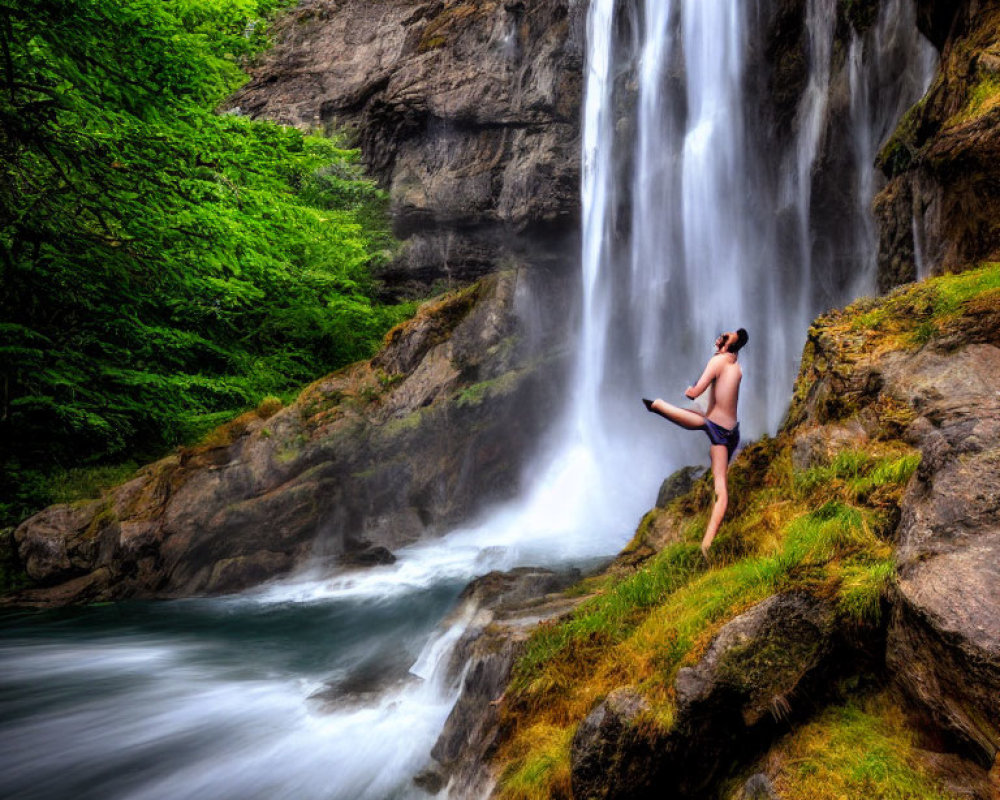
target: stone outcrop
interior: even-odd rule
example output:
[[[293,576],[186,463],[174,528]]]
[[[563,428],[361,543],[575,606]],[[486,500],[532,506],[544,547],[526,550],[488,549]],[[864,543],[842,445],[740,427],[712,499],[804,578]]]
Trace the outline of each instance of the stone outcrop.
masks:
[[[918,17],[922,30],[941,51],[941,63],[936,80],[924,98],[908,112],[877,160],[889,181],[876,199],[875,212],[879,230],[879,287],[881,291],[922,276],[960,270],[982,261],[1000,259],[1000,234],[995,221],[1000,210],[1000,159],[1000,91],[996,89],[1000,68],[1000,5],[993,0],[950,2],[923,0],[918,4]]]
[[[529,635],[536,625],[569,612],[581,599],[562,595],[562,590],[581,578],[578,570],[557,573],[547,569],[521,568],[506,573],[492,572],[473,581],[462,593],[456,613],[463,613],[470,604],[477,610],[475,616],[454,650],[450,666],[451,674],[462,683],[462,691],[431,753],[436,765],[418,776],[420,785],[446,786],[450,797],[475,797],[489,791],[494,777],[485,768],[504,732],[500,714],[503,694],[510,680],[512,667],[523,651]]]
[[[887,660],[889,671],[938,728],[948,733],[989,768],[1000,753],[1000,554],[1000,449],[1000,303],[995,292],[987,294],[921,349],[871,352],[849,337],[838,338],[814,332],[807,349],[805,378],[812,388],[791,415],[827,421],[850,415],[867,427],[873,437],[896,431],[921,451],[922,463],[902,502],[902,517],[897,532],[898,579],[888,633]]]
[[[675,686],[677,702],[676,720],[667,734],[658,733],[656,727],[642,724],[643,699],[628,689],[613,692],[582,722],[572,743],[573,796],[579,800],[633,800],[648,797],[705,797],[720,772],[771,740],[790,717],[812,709],[830,684],[830,678],[853,662],[839,634],[833,603],[801,593],[774,595],[725,625],[696,666],[679,670]]]
[[[905,502],[897,553],[901,575],[890,633],[890,664],[912,696],[929,712],[939,727],[949,731],[977,751],[986,765],[992,764],[1000,749],[1000,446],[1000,350],[997,346],[973,345],[954,353],[927,353],[906,368],[896,379],[897,390],[908,395],[922,415],[907,432],[919,445],[924,456],[923,467]]]
[[[51,507],[24,522],[14,533],[21,562],[37,587],[11,597],[14,602],[68,602],[235,591],[281,574],[309,557],[360,564],[389,562],[392,550],[457,523],[483,504],[509,496],[516,489],[520,459],[538,437],[554,407],[549,388],[561,368],[559,357],[538,358],[546,343],[532,340],[518,323],[518,287],[523,275],[503,273],[423,306],[414,319],[389,332],[385,347],[373,360],[352,366],[308,386],[294,404],[273,414],[250,412],[214,433],[210,440],[141,469],[134,478],[93,501]]]
[[[707,471],[705,467],[687,466],[678,470],[666,478],[659,489],[656,502],[656,508],[664,509],[674,500],[688,493],[693,486],[695,481],[703,477]]]
[[[646,784],[648,777],[644,772],[650,760],[655,758],[651,744],[643,734],[641,728],[643,715],[648,712],[648,703],[633,687],[622,687],[613,691],[593,709],[578,727],[571,746],[573,797],[594,800],[633,794],[637,788]]]
[[[483,0],[305,0],[275,24],[275,44],[252,71],[253,80],[230,101],[239,112],[313,130],[354,130],[366,164],[390,192],[396,233],[406,241],[402,253],[382,276],[393,292],[421,291],[438,281],[468,281],[513,260],[571,264],[578,215],[580,106],[586,4],[563,0],[503,1]]]

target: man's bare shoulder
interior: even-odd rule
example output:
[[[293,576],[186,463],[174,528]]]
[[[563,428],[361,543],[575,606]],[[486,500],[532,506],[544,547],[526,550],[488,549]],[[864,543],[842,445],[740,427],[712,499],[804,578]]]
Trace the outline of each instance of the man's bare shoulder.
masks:
[[[706,369],[716,373],[721,369],[724,364],[720,357],[724,354],[718,353],[712,355],[706,365]]]

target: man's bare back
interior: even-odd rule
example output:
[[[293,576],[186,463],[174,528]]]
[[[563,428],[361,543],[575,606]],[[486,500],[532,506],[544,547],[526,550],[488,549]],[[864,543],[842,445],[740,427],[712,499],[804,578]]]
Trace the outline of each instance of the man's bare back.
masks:
[[[699,381],[687,390],[686,395],[693,400],[711,387],[708,406],[705,413],[705,417],[724,428],[731,429],[735,427],[738,421],[737,412],[740,385],[742,377],[742,369],[734,353],[724,352],[717,352],[709,361]]]

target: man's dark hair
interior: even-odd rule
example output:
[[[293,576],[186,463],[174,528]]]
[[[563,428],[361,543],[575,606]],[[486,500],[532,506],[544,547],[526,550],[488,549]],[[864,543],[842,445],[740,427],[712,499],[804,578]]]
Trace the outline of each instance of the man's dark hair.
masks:
[[[745,328],[739,328],[736,332],[737,336],[736,341],[729,346],[729,352],[736,353],[746,345],[749,339],[749,336]]]

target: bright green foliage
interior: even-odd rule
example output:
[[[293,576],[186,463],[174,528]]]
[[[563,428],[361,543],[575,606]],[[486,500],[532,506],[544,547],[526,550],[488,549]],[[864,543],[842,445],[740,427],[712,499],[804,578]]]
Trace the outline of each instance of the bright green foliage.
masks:
[[[773,781],[779,796],[788,800],[833,800],[846,797],[882,798],[886,800],[949,800],[957,796],[940,786],[920,759],[915,737],[896,698],[885,692],[849,700],[844,705],[831,707],[784,738],[771,758],[778,769]]]
[[[214,111],[245,78],[240,65],[266,43],[266,21],[288,0],[0,0],[0,469],[0,523],[46,501],[40,469],[151,454],[191,437],[269,394],[278,395],[331,369],[370,355],[383,334],[404,311],[375,304],[370,268],[390,248],[383,193],[362,177],[355,152],[287,128]]]

